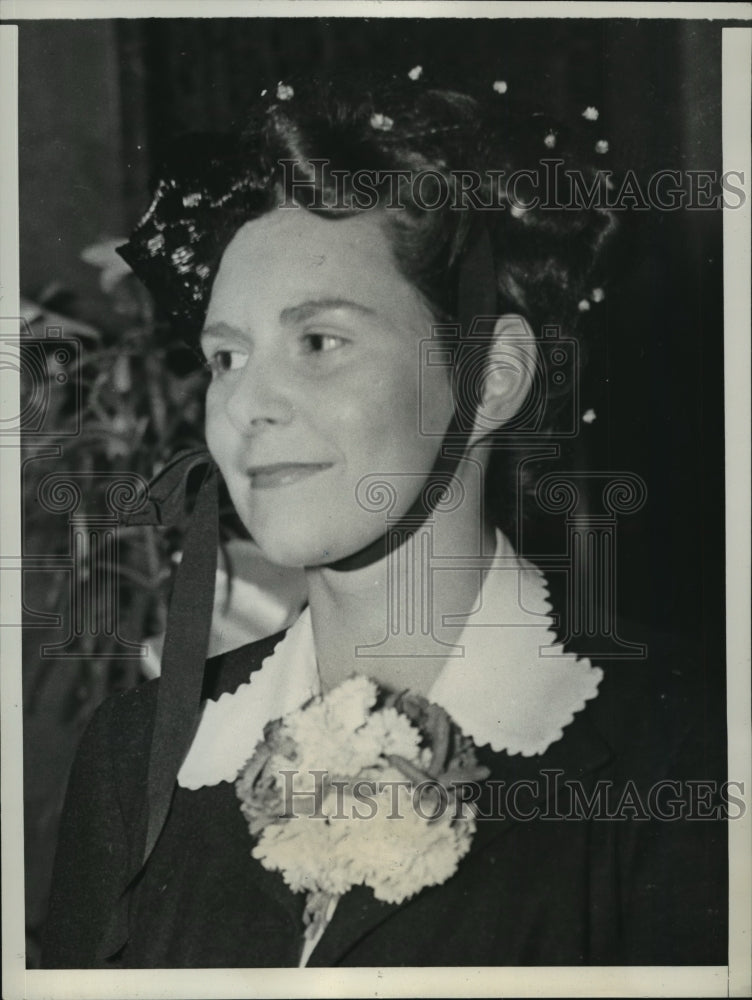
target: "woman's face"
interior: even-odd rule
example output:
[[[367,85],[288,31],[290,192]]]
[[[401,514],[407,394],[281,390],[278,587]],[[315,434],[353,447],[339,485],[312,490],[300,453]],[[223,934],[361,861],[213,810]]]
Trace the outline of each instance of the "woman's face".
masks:
[[[427,367],[419,380],[420,342],[431,335],[431,315],[416,290],[398,271],[381,219],[374,212],[332,222],[301,209],[276,210],[241,227],[224,254],[213,287],[201,345],[213,372],[207,398],[207,444],[222,473],[241,520],[269,559],[282,565],[321,566],[355,554],[385,533],[385,513],[364,510],[355,497],[361,479],[378,473],[398,490],[390,518],[407,513],[435,462],[442,437],[420,435],[421,391],[424,426],[447,428],[452,415],[451,387],[444,367]]]

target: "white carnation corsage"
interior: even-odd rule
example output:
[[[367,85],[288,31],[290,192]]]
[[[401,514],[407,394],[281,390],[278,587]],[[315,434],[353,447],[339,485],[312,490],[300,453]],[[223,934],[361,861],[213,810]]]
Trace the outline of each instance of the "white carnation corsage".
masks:
[[[259,838],[251,853],[270,871],[278,871],[292,891],[307,893],[300,965],[304,967],[332,917],[339,898],[355,885],[367,885],[378,900],[399,904],[428,886],[441,884],[453,875],[461,858],[468,852],[476,828],[473,813],[455,794],[459,784],[485,779],[489,771],[478,764],[473,744],[440,707],[417,695],[387,693],[365,676],[354,676],[323,696],[316,696],[297,710],[265,726],[264,737],[239,774],[235,787],[252,836]]]

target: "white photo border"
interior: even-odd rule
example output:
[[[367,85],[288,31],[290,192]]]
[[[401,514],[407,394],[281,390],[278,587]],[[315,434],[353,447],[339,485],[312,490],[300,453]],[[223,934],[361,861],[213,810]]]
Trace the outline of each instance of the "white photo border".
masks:
[[[750,178],[752,171],[749,140],[751,27],[723,29],[723,167],[744,172],[745,207],[724,213],[725,398],[726,416],[726,515],[729,773],[745,783],[746,816],[729,824],[731,882],[729,967],[448,968],[434,969],[178,970],[46,971],[25,969],[22,762],[21,629],[11,626],[0,629],[0,699],[2,706],[2,775],[3,981],[6,1000],[118,998],[411,996],[748,996],[752,987],[752,819],[749,791],[752,786],[752,745],[750,722],[750,417]],[[749,5],[740,3],[615,3],[503,4],[455,2],[337,2],[220,0],[209,5],[202,0],[56,0],[0,0],[0,18],[9,19],[144,17],[478,17],[701,18],[750,20]],[[19,314],[17,118],[18,28],[12,24],[0,26],[0,115],[3,153],[0,166],[0,324]],[[0,574],[0,620],[18,622],[21,615],[19,442],[5,436],[0,452],[1,502],[0,547],[6,572]],[[12,372],[0,371],[0,415],[19,411],[19,389]]]

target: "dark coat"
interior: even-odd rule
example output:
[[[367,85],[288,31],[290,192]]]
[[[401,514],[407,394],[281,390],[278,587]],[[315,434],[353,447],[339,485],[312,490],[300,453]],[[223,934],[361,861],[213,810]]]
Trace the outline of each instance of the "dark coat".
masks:
[[[705,692],[699,672],[671,649],[654,646],[650,662],[606,664],[600,693],[542,756],[529,758],[481,750],[506,818],[480,819],[472,847],[453,877],[397,906],[377,902],[369,889],[358,887],[343,896],[309,966],[457,966],[611,964],[726,964],[726,833],[723,819],[657,819],[641,815],[658,780],[723,781],[724,721]],[[148,747],[158,682],[151,682],[104,702],[86,732],[72,772],[60,836],[43,960],[46,967],[269,967],[298,965],[304,898],[289,891],[278,873],[267,872],[250,854],[252,842],[232,784],[191,791],[177,787],[167,824],[131,900],[129,944],[110,964],[97,958],[102,932],[123,885],[129,848],[144,794]],[[281,637],[275,636],[208,661],[205,693],[215,697],[248,679]],[[580,783],[580,805],[603,781],[612,814],[622,804],[620,818],[586,817],[586,802],[574,819],[567,781]],[[660,809],[673,797],[704,815],[717,814],[718,795],[682,785],[661,792]],[[507,788],[518,787],[516,816],[508,816]]]

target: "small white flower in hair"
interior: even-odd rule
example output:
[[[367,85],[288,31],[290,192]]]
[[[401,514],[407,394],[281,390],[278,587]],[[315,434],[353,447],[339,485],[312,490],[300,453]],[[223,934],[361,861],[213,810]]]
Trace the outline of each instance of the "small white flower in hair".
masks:
[[[153,256],[157,254],[165,245],[165,238],[161,233],[151,238],[147,242],[147,249],[150,255]]]
[[[493,83],[493,90],[499,94],[503,94],[507,92],[508,88],[507,82],[503,80],[498,80]]]
[[[375,129],[384,131],[388,131],[392,129],[394,123],[392,119],[387,116],[380,113],[373,113],[370,119],[370,125]]]
[[[556,146],[556,135],[553,131],[549,131],[544,138],[544,144],[547,148],[552,149]]]
[[[582,299],[578,304],[578,310],[582,312],[586,312],[586,311],[590,310],[590,302],[586,299]]]
[[[609,150],[609,144],[607,140],[600,139],[596,142],[595,147],[595,152],[601,154],[606,154]]]
[[[423,68],[421,65],[417,65],[408,72],[408,76],[411,80],[416,81],[420,78],[423,72]]]
[[[182,274],[185,270],[194,256],[193,251],[187,246],[180,246],[171,253],[171,261]]]
[[[599,303],[603,301],[605,297],[605,294],[603,289],[599,287],[592,289],[591,296],[591,300],[595,303]]]
[[[293,87],[283,83],[280,81],[277,86],[276,95],[278,100],[286,101],[291,99],[294,95],[294,91]]]
[[[589,121],[594,121],[598,120],[599,116],[599,112],[597,108],[593,106],[588,106],[582,113],[582,117]]]
[[[590,407],[582,416],[582,421],[587,424],[592,424],[596,419],[596,414],[594,410]]]

